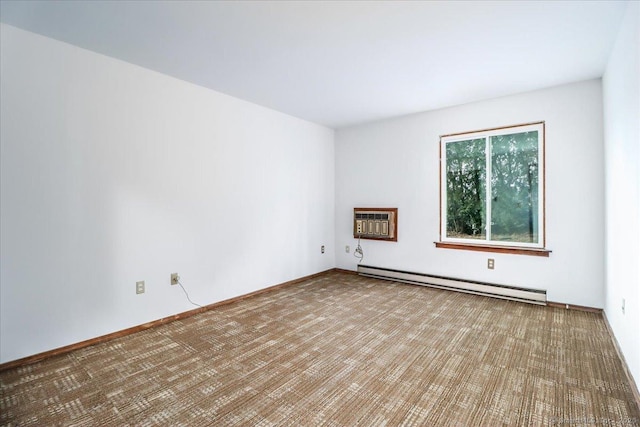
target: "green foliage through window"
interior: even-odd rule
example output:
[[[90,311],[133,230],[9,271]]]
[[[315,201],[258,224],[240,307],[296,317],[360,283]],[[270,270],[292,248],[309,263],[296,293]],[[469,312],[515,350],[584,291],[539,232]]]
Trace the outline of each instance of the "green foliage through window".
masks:
[[[443,241],[480,242],[511,246],[524,246],[543,247],[542,234],[543,173],[542,157],[544,132],[542,123],[442,137],[442,205],[443,228],[441,232]]]

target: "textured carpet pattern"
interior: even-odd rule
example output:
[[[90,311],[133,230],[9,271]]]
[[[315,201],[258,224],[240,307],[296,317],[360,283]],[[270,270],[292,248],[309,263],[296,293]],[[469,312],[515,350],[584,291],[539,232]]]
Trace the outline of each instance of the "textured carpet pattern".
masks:
[[[4,425],[190,425],[303,426],[492,425],[640,425],[640,415],[603,320],[600,314],[556,309],[358,277],[354,275],[333,273],[234,303],[185,319],[0,374],[0,423]]]

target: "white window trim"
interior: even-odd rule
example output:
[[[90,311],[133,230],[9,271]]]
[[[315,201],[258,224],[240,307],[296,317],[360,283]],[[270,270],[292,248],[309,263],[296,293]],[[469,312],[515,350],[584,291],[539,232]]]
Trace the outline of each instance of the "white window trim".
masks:
[[[447,243],[478,246],[497,247],[530,248],[538,250],[545,248],[546,239],[545,196],[545,122],[537,122],[518,125],[440,136],[440,242]],[[538,198],[538,229],[539,243],[497,241],[490,241],[490,230],[486,230],[486,239],[466,239],[446,237],[447,217],[446,152],[446,144],[459,141],[484,138],[487,144],[486,153],[487,164],[486,169],[487,177],[491,177],[491,161],[489,137],[498,135],[526,132],[530,131],[538,131],[538,163],[539,167]],[[491,218],[491,194],[490,187],[487,187],[486,196],[486,218]]]

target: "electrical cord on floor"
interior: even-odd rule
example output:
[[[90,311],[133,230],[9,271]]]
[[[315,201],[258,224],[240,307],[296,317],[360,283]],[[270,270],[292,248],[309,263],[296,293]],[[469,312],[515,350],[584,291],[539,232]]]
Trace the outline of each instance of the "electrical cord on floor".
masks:
[[[199,307],[203,307],[202,306],[192,301],[189,296],[186,290],[178,278],[177,282],[180,286],[184,292],[188,301],[195,306]]]
[[[360,234],[358,237],[358,243],[357,247],[354,251],[354,257],[358,258],[359,259],[358,263],[359,265],[362,261],[364,257],[364,253],[362,248],[360,244]]]

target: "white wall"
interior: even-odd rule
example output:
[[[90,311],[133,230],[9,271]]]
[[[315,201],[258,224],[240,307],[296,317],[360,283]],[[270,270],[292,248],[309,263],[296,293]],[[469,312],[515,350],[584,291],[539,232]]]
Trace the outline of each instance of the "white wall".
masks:
[[[637,383],[640,384],[640,3],[630,2],[619,34],[603,77],[604,122],[605,138],[606,243],[605,312],[625,357],[628,366]],[[621,308],[623,297],[626,301],[624,315]]]
[[[384,121],[336,131],[336,263],[339,268],[356,269],[357,261],[351,253],[345,253],[345,245],[356,245],[352,235],[352,207],[399,207],[398,243],[363,240],[364,264],[504,284],[546,289],[550,301],[597,307],[604,306],[603,283],[604,225],[602,100],[600,79],[563,86]],[[547,248],[553,251],[549,258],[519,255],[477,252],[435,248],[434,244],[439,238],[439,135],[546,120],[546,194]],[[495,270],[487,270],[487,258],[495,258]]]
[[[334,267],[334,135],[332,130],[113,59],[8,26],[1,25],[1,210],[0,363],[13,360],[192,309],[179,286],[169,286],[170,273],[178,272],[193,301],[208,304]],[[146,280],[146,294],[135,295],[135,281]],[[326,254],[320,254],[320,245],[326,245]]]

